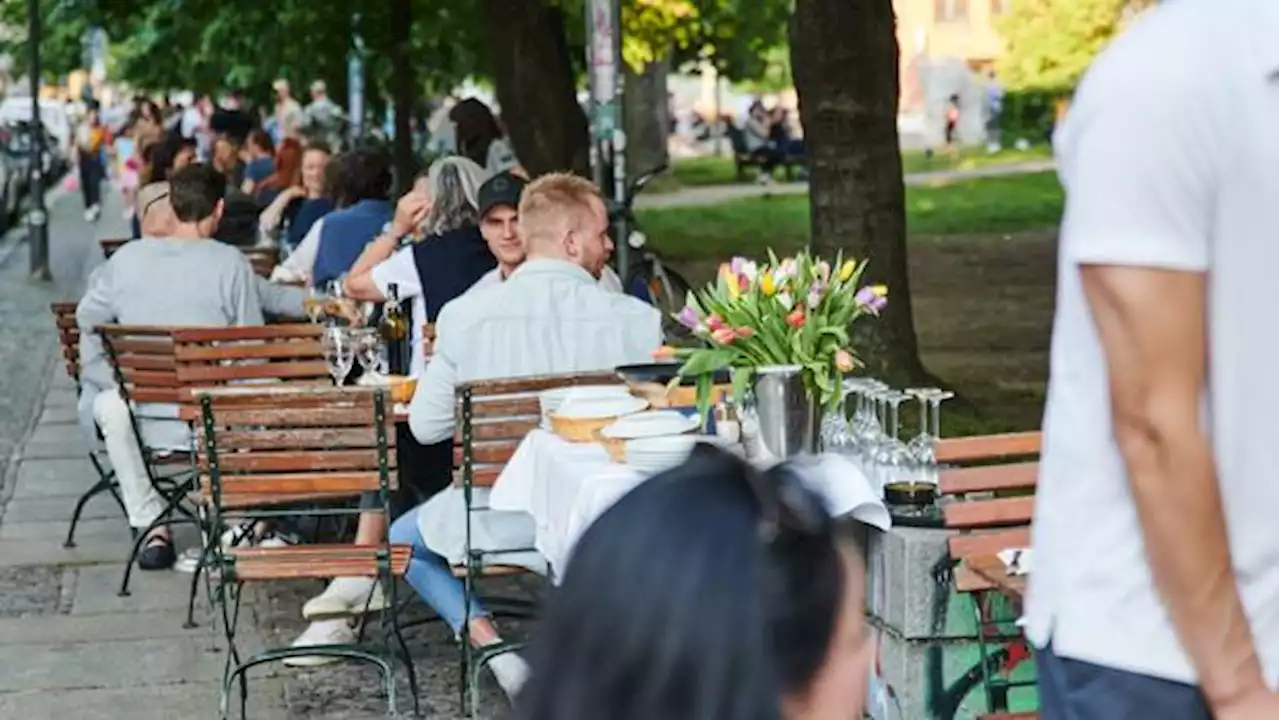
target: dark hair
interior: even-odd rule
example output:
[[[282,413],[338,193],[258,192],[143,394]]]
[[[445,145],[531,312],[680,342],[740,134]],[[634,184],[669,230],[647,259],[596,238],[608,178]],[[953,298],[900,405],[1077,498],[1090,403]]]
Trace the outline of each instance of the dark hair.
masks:
[[[530,650],[531,677],[516,701],[515,720],[675,720],[778,720],[782,696],[806,690],[825,661],[844,599],[846,572],[834,524],[819,496],[804,488],[786,465],[763,474],[729,453],[703,445],[682,465],[640,484],[593,523],[577,544],[562,584],[549,600]]]
[[[259,128],[255,128],[248,133],[246,139],[246,143],[250,143],[269,154],[274,154],[276,148],[269,134],[265,131]]]
[[[157,182],[167,180],[172,170],[176,158],[185,148],[194,150],[198,147],[194,138],[186,138],[177,133],[171,132],[153,147],[149,161],[150,173],[148,177],[148,182]]]
[[[456,144],[458,153],[469,158],[482,167],[487,167],[489,146],[496,140],[505,136],[501,128],[488,106],[476,98],[469,97],[456,104],[450,111],[448,117],[455,125]]]
[[[337,185],[334,191],[338,204],[345,206],[367,199],[382,200],[388,199],[393,181],[390,159],[385,153],[374,149],[364,148],[345,153],[338,158]]]
[[[195,163],[175,172],[169,177],[170,189],[170,201],[177,219],[184,223],[201,221],[213,215],[218,203],[224,199],[227,187],[226,177],[210,165],[202,163]]]

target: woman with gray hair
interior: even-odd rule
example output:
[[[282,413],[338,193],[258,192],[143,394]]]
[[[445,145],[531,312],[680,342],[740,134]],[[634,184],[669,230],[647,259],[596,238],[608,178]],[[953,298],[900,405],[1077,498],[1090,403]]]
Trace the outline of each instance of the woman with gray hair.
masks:
[[[461,157],[449,157],[433,163],[425,178],[399,201],[391,227],[369,245],[343,281],[346,295],[357,300],[383,302],[394,292],[400,301],[411,300],[412,355],[410,376],[419,376],[427,361],[422,337],[425,324],[434,322],[445,304],[462,294],[497,264],[478,227],[477,192],[485,173],[474,161]],[[304,604],[302,615],[313,623],[293,644],[297,647],[355,642],[355,629],[346,617],[383,609],[384,599],[372,578],[335,578],[324,592]],[[401,469],[401,488],[393,499],[393,516],[424,502],[450,483],[449,473],[437,470],[449,467],[452,454],[451,442],[428,446],[420,445],[407,430],[397,429],[398,465]],[[381,543],[388,529],[380,511],[361,514],[355,544]],[[322,665],[335,659],[321,656],[291,657],[285,664],[300,666]],[[422,231],[419,239],[406,240],[416,229]]]

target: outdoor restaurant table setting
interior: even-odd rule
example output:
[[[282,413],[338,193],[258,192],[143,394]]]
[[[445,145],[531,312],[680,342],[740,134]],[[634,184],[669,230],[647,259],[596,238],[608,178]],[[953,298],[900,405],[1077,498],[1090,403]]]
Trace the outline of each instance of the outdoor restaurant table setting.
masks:
[[[581,390],[580,401],[564,400],[565,393],[554,391],[544,396],[543,407],[552,418],[572,417],[586,422],[595,409],[606,412],[625,407],[633,408],[597,431],[602,441],[584,442],[570,430],[568,439],[551,424],[529,432],[505,467],[488,496],[490,509],[527,514],[533,521],[537,548],[556,577],[562,574],[575,543],[590,524],[630,490],[662,470],[682,462],[697,442],[711,442],[747,454],[744,447],[714,435],[695,435],[700,423],[674,410],[642,411],[643,403],[627,403],[624,385],[610,400],[605,388]],[[865,476],[851,463],[835,454],[793,459],[805,481],[826,498],[832,514],[850,517],[884,530],[889,528],[889,515]],[[775,457],[747,457],[765,468],[778,461]],[[606,446],[621,439],[626,449],[621,453]],[[574,404],[588,409],[575,413]]]

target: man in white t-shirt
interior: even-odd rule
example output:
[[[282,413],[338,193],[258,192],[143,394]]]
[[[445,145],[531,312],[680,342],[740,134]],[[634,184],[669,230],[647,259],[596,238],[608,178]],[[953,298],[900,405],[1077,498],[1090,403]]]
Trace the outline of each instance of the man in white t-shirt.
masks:
[[[1277,455],[1278,336],[1277,273],[1280,239],[1277,127],[1278,11],[1276,0],[1186,0],[1154,8],[1099,58],[1083,82],[1055,143],[1066,196],[1043,452],[1033,532],[1035,556],[1027,607],[1027,636],[1037,648],[1041,718],[1103,720],[1276,718],[1280,600]]]
[[[481,233],[498,263],[497,267],[486,274],[471,287],[473,291],[501,283],[515,271],[526,259],[526,249],[518,231],[518,206],[527,181],[518,175],[507,170],[489,178],[478,190],[478,205]],[[622,282],[615,271],[606,263],[600,274],[598,284],[600,288],[613,292],[622,293]]]

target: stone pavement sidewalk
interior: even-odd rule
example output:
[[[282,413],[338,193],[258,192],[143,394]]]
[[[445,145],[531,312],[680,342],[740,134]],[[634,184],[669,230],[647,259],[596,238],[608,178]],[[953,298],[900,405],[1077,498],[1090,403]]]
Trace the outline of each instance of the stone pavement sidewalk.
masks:
[[[224,657],[221,638],[213,638],[209,622],[197,629],[183,629],[189,575],[174,573],[135,573],[129,598],[117,595],[129,539],[127,524],[115,501],[103,494],[89,503],[76,535],[77,548],[62,547],[75,499],[96,480],[76,423],[74,386],[60,372],[52,381],[38,422],[17,457],[0,526],[0,718],[176,718],[216,716]],[[254,681],[252,717],[285,718],[283,686],[278,678],[269,676]],[[249,621],[245,638],[253,645],[255,628]]]

